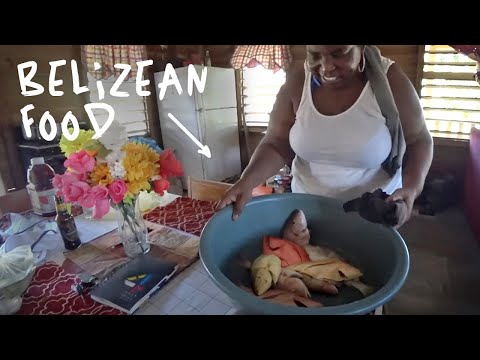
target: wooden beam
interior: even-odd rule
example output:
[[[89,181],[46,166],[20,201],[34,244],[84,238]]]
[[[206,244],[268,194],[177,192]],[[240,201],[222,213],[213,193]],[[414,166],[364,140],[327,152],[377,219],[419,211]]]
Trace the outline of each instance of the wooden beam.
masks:
[[[422,99],[429,100],[438,100],[436,99],[443,101],[445,100],[450,101],[450,100],[455,101],[471,101],[476,102],[480,101],[480,98],[475,98],[471,97],[465,98],[467,97],[452,97],[432,96],[423,96]],[[470,111],[467,109],[460,109],[463,111]]]
[[[418,96],[421,97],[421,93],[423,74],[424,60],[425,46],[421,45],[418,45],[417,54],[417,67],[416,80],[414,84],[415,87],[417,92]]]
[[[144,69],[145,73],[145,77],[151,82],[146,86],[146,90],[150,92],[150,96],[147,96],[145,101],[146,103],[146,108],[148,124],[149,135],[158,143],[161,148],[164,148],[160,124],[157,100],[158,95],[156,91],[154,75],[154,71],[152,67],[148,67]]]
[[[476,113],[480,114],[480,110],[469,110],[461,109],[443,108],[425,107],[423,107],[423,110],[426,111],[433,111],[452,112],[469,112]]]
[[[436,79],[457,80],[464,80],[473,81],[474,79],[474,74],[464,73],[457,73],[431,72],[424,72],[423,74],[423,78],[428,79]]]
[[[449,62],[431,61],[427,61],[429,62],[424,62],[424,65],[441,65],[460,66],[464,66],[475,67],[476,65],[477,64],[473,61],[467,62]]]

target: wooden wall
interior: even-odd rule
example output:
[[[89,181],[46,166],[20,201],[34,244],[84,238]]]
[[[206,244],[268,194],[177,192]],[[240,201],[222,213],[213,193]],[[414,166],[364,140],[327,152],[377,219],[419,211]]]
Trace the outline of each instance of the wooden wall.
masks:
[[[23,46],[9,45],[2,45],[0,49],[0,75],[3,83],[0,89],[0,172],[6,189],[17,186],[22,183],[25,176],[19,162],[14,140],[13,127],[21,124],[21,118],[20,109],[27,104],[32,103],[36,108],[28,113],[37,123],[44,111],[49,111],[57,121],[61,121],[65,113],[70,110],[81,120],[87,119],[82,106],[87,102],[86,93],[76,96],[72,91],[70,60],[76,59],[80,73],[84,72],[81,62],[79,45],[28,45]],[[209,50],[213,66],[222,67],[230,67],[230,59],[234,49],[234,45],[170,45],[166,51],[159,50],[159,47],[148,46],[149,58],[154,59],[154,64],[149,75],[153,83],[153,72],[158,71],[161,64],[162,57],[167,60],[187,54],[193,51],[198,51],[203,54],[205,50]],[[418,85],[420,78],[419,52],[422,46],[416,45],[379,45],[382,54],[398,62],[414,85]],[[453,146],[447,141],[437,141],[435,147],[435,156],[432,171],[445,172],[451,171],[457,174],[463,174],[467,151],[465,146]],[[17,64],[31,60],[37,61],[38,67],[37,74],[33,80],[42,84],[46,90],[42,95],[33,97],[22,97],[18,79]],[[67,60],[67,66],[58,68],[56,77],[64,81],[63,85],[58,87],[66,93],[61,97],[51,97],[48,90],[49,61],[62,59]],[[149,115],[152,120],[151,125],[155,139],[161,139],[158,123],[158,115],[156,111],[155,88],[151,85],[152,96],[149,97]],[[303,61],[306,55],[305,50],[305,45],[291,45],[291,50],[295,61]],[[250,133],[249,138],[252,152],[263,137],[262,133]],[[81,86],[86,83],[81,81]]]
[[[83,108],[85,102],[85,93],[76,96],[72,90],[72,80],[70,63],[72,59],[76,60],[79,67],[79,73],[82,73],[80,54],[80,47],[71,45],[1,45],[0,50],[0,77],[2,81],[0,100],[1,115],[0,122],[0,170],[5,188],[20,187],[24,185],[26,175],[21,167],[15,142],[15,126],[22,124],[20,111],[26,104],[32,104],[35,108],[27,113],[37,124],[45,111],[49,111],[57,122],[61,122],[66,112],[71,111],[81,121],[86,121],[86,115]],[[38,66],[37,72],[32,80],[41,84],[46,89],[42,95],[26,97],[21,94],[17,65],[32,60],[36,62]],[[64,60],[68,63],[64,66],[58,67],[56,73],[56,79],[63,79],[63,84],[55,89],[64,91],[64,95],[59,97],[52,97],[48,90],[48,81],[50,69],[49,61]],[[81,85],[87,84],[81,81]]]
[[[62,120],[65,113],[71,110],[78,119],[84,119],[86,115],[83,109],[87,93],[77,95],[72,92],[72,79],[70,63],[72,59],[77,62],[80,74],[84,73],[80,57],[80,47],[69,45],[35,45],[31,46],[0,46],[0,74],[8,93],[7,98],[1,100],[7,102],[11,116],[9,120],[12,124],[21,124],[20,109],[27,104],[32,104],[36,107],[28,113],[38,122],[45,111],[49,111],[58,122]],[[32,80],[41,84],[46,89],[41,95],[30,97],[24,97],[21,93],[17,69],[17,64],[34,60],[38,65],[37,72]],[[48,85],[50,70],[50,62],[57,60],[66,60],[66,65],[56,68],[56,79],[62,79],[64,83],[55,89],[65,92],[61,97],[54,97],[49,94]],[[81,85],[86,85],[85,81]]]

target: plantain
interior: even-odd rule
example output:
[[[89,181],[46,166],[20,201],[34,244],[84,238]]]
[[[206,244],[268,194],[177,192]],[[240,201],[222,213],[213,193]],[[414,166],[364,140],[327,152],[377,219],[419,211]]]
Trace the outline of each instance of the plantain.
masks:
[[[277,283],[281,272],[281,262],[280,258],[275,255],[261,255],[255,259],[251,267],[251,274],[253,285],[254,290],[257,295],[261,295],[268,291],[271,287]]]

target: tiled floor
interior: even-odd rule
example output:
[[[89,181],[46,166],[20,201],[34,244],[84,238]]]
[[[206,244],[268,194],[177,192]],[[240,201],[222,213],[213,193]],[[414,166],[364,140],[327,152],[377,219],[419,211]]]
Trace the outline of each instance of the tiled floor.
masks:
[[[176,277],[155,295],[141,308],[133,315],[232,315],[237,313],[227,296],[209,279],[200,261],[198,261],[185,270]]]

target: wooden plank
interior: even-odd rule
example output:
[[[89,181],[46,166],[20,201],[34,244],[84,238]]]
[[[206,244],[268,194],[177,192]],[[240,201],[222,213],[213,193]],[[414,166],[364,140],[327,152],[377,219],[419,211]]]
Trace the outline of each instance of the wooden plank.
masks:
[[[417,61],[415,69],[415,80],[413,83],[417,92],[418,96],[421,97],[421,93],[423,76],[423,64],[424,58],[425,46],[423,46],[417,45]]]
[[[433,61],[424,61],[424,65],[441,65],[460,66],[467,66],[472,67],[470,66],[475,65],[475,62],[460,62],[462,61],[455,62],[451,62]]]
[[[459,124],[466,123],[475,125],[479,125],[480,124],[480,120],[478,121],[459,120],[444,119],[438,118],[435,119],[431,118],[425,118],[425,121],[433,121],[435,122],[440,121],[444,122],[461,123]]]
[[[423,78],[428,79],[437,79],[456,80],[473,80],[473,74],[463,73],[455,73],[435,72],[424,72],[423,74]]]
[[[462,140],[460,139],[468,140],[470,136],[469,134],[447,133],[449,132],[438,132],[434,131],[432,132],[431,133],[432,137],[441,138],[453,139]],[[462,145],[458,145],[456,146],[460,146]]]
[[[424,107],[423,110],[425,111],[429,111],[429,110],[433,111],[452,112],[467,112],[476,113],[480,114],[480,110],[466,110],[460,109],[442,108]]]
[[[454,97],[434,96],[422,96],[422,100],[439,100],[448,102],[451,101],[468,101],[477,103],[480,99],[479,98],[467,97]],[[469,112],[469,109],[461,109],[464,110],[468,110]]]
[[[447,50],[443,51],[426,51],[425,54],[433,55],[442,54],[457,54],[459,53],[454,50]]]
[[[467,90],[480,91],[480,87],[478,86],[471,86],[465,85],[467,86],[455,85],[443,85],[427,84],[429,85],[424,85],[423,84],[422,89],[441,89],[446,88],[444,89],[459,90]]]
[[[452,51],[456,53],[456,50],[451,47],[448,45],[425,45],[425,49],[427,52],[440,53],[451,53]]]

